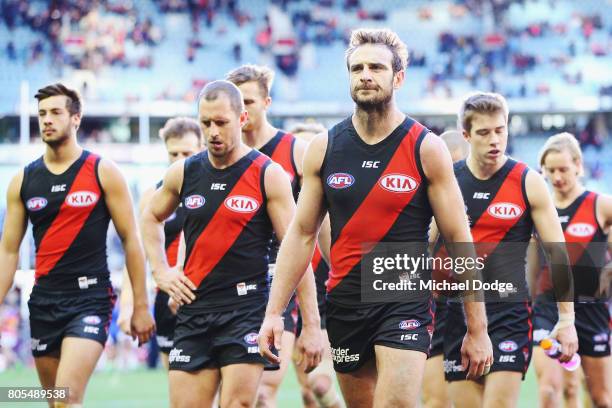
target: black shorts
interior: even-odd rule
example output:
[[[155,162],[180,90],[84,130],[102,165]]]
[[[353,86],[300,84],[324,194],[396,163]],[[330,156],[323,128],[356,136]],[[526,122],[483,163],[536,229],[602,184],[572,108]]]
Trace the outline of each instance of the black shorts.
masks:
[[[346,373],[356,371],[369,360],[374,357],[374,345],[380,345],[397,349],[415,350],[428,354],[430,346],[433,320],[432,300],[418,303],[393,303],[375,304],[365,307],[354,308],[341,306],[328,302],[326,311],[327,329],[332,351],[332,356],[335,372]]]
[[[434,326],[434,330],[431,343],[430,358],[438,355],[442,355],[444,351],[443,347],[444,339],[444,332],[446,325],[446,315],[447,311],[446,298],[443,300],[436,300],[435,303]]]
[[[116,297],[111,288],[69,291],[48,291],[35,286],[28,302],[30,316],[31,346],[33,357],[39,357],[60,351],[63,338],[68,337],[75,337],[95,340],[104,346],[108,337],[110,321]]]
[[[578,354],[591,357],[605,357],[610,355],[610,315],[607,303],[575,303],[575,325],[579,343]],[[535,302],[534,309],[534,344],[539,345],[540,341],[549,336],[558,318],[558,311],[556,303],[549,300]]]
[[[489,372],[501,371],[520,372],[524,377],[529,365],[532,353],[532,336],[531,307],[526,303],[508,303],[487,304],[488,333],[492,343],[494,362]],[[449,303],[447,308],[446,323],[446,329],[444,335],[444,368],[446,381],[458,381],[465,380],[467,373],[461,365],[461,346],[467,329],[466,327],[462,305],[457,303]]]
[[[166,292],[159,290],[156,295],[154,306],[154,315],[156,326],[156,338],[161,352],[168,354],[173,347],[174,331],[176,320],[176,315],[173,314],[168,306],[169,296]]]
[[[265,365],[266,361],[259,353],[257,336],[264,317],[266,304],[264,303],[242,306],[230,311],[214,312],[187,310],[182,306],[178,311],[174,335],[174,345],[169,354],[169,366],[171,370],[196,371],[205,368],[218,368],[232,364],[251,363]]]

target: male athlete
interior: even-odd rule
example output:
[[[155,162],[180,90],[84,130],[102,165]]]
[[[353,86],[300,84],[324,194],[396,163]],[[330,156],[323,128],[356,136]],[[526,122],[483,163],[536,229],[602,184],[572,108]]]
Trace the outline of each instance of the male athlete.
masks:
[[[448,387],[444,377],[443,354],[444,331],[446,326],[446,298],[443,294],[438,294],[435,301],[434,330],[431,342],[430,355],[426,362],[425,375],[423,383],[423,403],[426,408],[446,408],[451,406],[451,402]],[[450,130],[441,134],[440,137],[446,145],[450,153],[453,163],[466,158],[469,152],[469,145],[463,137],[462,133],[456,130]],[[432,243],[436,241],[438,237],[434,237],[430,235],[429,239]],[[431,231],[436,231],[433,227]]]
[[[403,85],[407,56],[406,47],[395,33],[385,29],[375,30],[360,29],[353,32],[346,58],[350,79],[351,96],[355,103],[354,114],[331,129],[328,134],[320,134],[310,143],[304,159],[304,181],[295,218],[279,252],[276,276],[259,339],[260,352],[275,361],[270,346],[279,344],[283,326],[281,314],[312,257],[319,227],[327,209],[330,216],[332,235],[330,279],[327,284],[326,321],[336,372],[345,401],[349,407],[370,407],[375,406],[412,407],[417,405],[426,359],[430,344],[431,300],[408,303],[361,303],[361,259],[371,246],[383,242],[410,242],[427,243],[428,227],[433,213],[445,239],[451,242],[469,242],[470,237],[457,184],[453,176],[451,158],[443,142],[421,125],[400,112],[395,103],[394,92]],[[486,333],[486,319],[483,303],[466,302],[466,312],[469,329],[464,342],[464,361],[472,377],[481,377],[492,356],[491,345]]]
[[[145,284],[144,256],[138,235],[128,186],[115,164],[79,147],[76,136],[82,117],[81,99],[76,91],[58,83],[39,89],[35,96],[38,101],[38,117],[41,136],[46,146],[44,155],[28,165],[10,181],[7,196],[7,210],[0,249],[0,304],[11,286],[17,267],[19,247],[29,219],[32,223],[36,249],[35,284],[29,301],[32,350],[41,385],[45,388],[69,387],[68,403],[48,401],[51,407],[81,406],[88,381],[104,348],[115,297],[112,289],[106,256],[106,241],[108,225],[111,219],[122,240],[133,290],[134,310],[131,320],[131,331],[141,344],[148,341],[154,330],[154,322],[148,311]]]
[[[589,394],[595,407],[612,407],[612,359],[610,355],[610,315],[607,304],[609,284],[612,276],[612,264],[606,264],[606,254],[612,246],[612,235],[609,230],[612,225],[612,197],[586,190],[580,179],[584,171],[580,145],[574,136],[568,133],[561,133],[548,138],[540,153],[539,163],[553,190],[553,199],[568,247],[574,280],[576,325],[579,342],[579,352]],[[566,403],[579,406],[580,371],[568,373],[555,361],[547,357],[540,347],[534,349],[534,358],[539,387],[539,398],[541,407],[553,407],[561,405],[561,394],[565,396]],[[540,292],[534,303],[534,341],[536,346],[549,335],[557,320],[554,289],[546,268],[538,281]]]
[[[274,162],[280,164],[290,179],[293,196],[296,202],[302,182],[302,164],[306,143],[296,138],[292,135],[276,128],[268,121],[267,111],[272,101],[270,94],[274,77],[274,72],[265,66],[245,65],[231,71],[225,78],[240,89],[243,98],[245,109],[248,113],[248,119],[242,130],[242,140],[247,146],[256,149],[270,157]],[[290,363],[295,341],[297,314],[297,305],[293,295],[290,302],[283,315],[285,324],[281,345],[280,357],[281,361],[279,370],[264,372],[258,393],[258,407],[267,407],[272,408],[276,406],[276,396],[280,385]],[[271,243],[269,279],[273,278],[279,242],[275,237]]]
[[[459,339],[465,332],[460,302],[449,300],[444,337],[445,378],[450,382],[451,397],[455,407],[511,407],[517,404],[521,383],[529,364],[532,349],[531,314],[526,294],[525,275],[525,255],[534,225],[543,242],[556,243],[563,242],[563,235],[543,178],[525,165],[506,156],[508,112],[506,101],[500,94],[475,93],[464,100],[458,116],[459,125],[470,146],[468,158],[455,164],[455,172],[465,203],[474,242],[483,244],[477,247],[477,252],[483,257],[487,256],[483,276],[488,283],[496,280],[517,284],[515,294],[486,292],[489,337],[493,343],[494,361],[489,374],[480,382],[466,380],[465,371],[458,363],[461,359]],[[573,303],[559,302],[559,325],[554,335],[563,346],[563,361],[568,361],[578,348],[574,324]],[[560,245],[551,245],[549,251],[556,263],[555,278],[560,284],[558,289],[566,293],[571,286],[565,253]],[[503,296],[512,296],[505,301]]]
[[[220,406],[224,407],[251,406],[255,401],[257,389],[265,361],[257,351],[257,331],[262,322],[268,292],[267,279],[269,242],[273,230],[279,239],[283,238],[295,210],[288,178],[280,166],[270,161],[268,157],[240,142],[241,130],[248,118],[239,89],[228,81],[214,81],[203,87],[198,100],[199,120],[207,145],[207,150],[172,165],[167,172],[162,185],[155,193],[143,213],[142,224],[145,245],[157,284],[179,304],[173,347],[169,354],[170,399],[173,407],[210,406],[221,380]],[[184,273],[170,269],[163,248],[164,237],[163,222],[181,203],[184,208],[184,233],[186,244]],[[304,367],[312,370],[320,360],[320,340],[316,338],[319,320],[315,297],[314,279],[311,272],[302,282],[308,289],[298,293],[309,324],[317,325],[305,347]]]
[[[193,119],[185,117],[177,117],[168,120],[158,133],[163,141],[167,152],[168,161],[170,165],[179,160],[186,159],[202,150],[202,134],[198,122]],[[168,354],[173,346],[173,338],[176,319],[175,313],[168,307],[169,295],[165,292],[157,289],[154,306],[154,314],[156,326],[156,338],[159,346],[162,363],[168,370]],[[182,230],[184,215],[184,208],[180,205],[175,212],[164,222],[165,250],[170,268],[177,266],[179,244]],[[132,301],[129,289],[129,281],[125,279],[120,299],[120,314],[118,320],[120,327],[126,334],[130,334],[130,328],[128,324],[132,311]],[[150,200],[155,190],[153,187],[143,191],[139,205],[141,213]],[[156,187],[161,187],[161,180]]]

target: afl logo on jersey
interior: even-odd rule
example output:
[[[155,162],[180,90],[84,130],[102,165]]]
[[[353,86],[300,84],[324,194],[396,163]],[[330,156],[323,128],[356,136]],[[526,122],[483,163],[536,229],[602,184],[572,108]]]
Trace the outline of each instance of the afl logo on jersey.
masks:
[[[504,202],[499,203],[495,203],[489,206],[487,210],[489,214],[495,218],[507,220],[517,218],[521,216],[523,212],[522,208],[515,204]]]
[[[412,330],[417,328],[421,325],[419,321],[414,319],[410,319],[412,320],[405,320],[400,322],[399,324],[399,328],[403,330]]]
[[[46,206],[48,202],[45,198],[41,197],[33,197],[28,200],[26,204],[27,209],[31,211],[37,211],[41,210],[46,207]]]
[[[409,176],[401,174],[388,174],[383,176],[379,180],[379,185],[384,189],[391,192],[401,193],[405,193],[413,191],[419,186],[419,183],[413,178]]]
[[[68,195],[65,200],[66,204],[72,207],[88,207],[96,204],[98,200],[98,194],[88,191],[77,191],[69,194]]]
[[[355,180],[351,174],[345,173],[334,173],[327,177],[327,183],[331,188],[338,189],[342,189],[347,188],[354,184]]]
[[[511,352],[515,351],[519,348],[518,347],[517,343],[511,340],[507,340],[500,343],[499,343],[498,347],[500,351],[507,352]]]
[[[224,203],[227,208],[232,211],[240,213],[248,213],[255,212],[259,207],[259,203],[254,199],[250,197],[239,195],[231,196],[225,199]]]
[[[585,223],[572,223],[566,227],[566,232],[571,235],[577,237],[587,237],[593,235],[595,232],[595,228],[593,225]]]
[[[203,206],[205,202],[205,198],[203,196],[199,195],[192,195],[185,198],[185,207],[189,209],[195,209],[199,208]]]
[[[244,337],[244,341],[248,344],[257,344],[257,342],[258,334],[253,332],[254,333],[250,333],[245,336]]]

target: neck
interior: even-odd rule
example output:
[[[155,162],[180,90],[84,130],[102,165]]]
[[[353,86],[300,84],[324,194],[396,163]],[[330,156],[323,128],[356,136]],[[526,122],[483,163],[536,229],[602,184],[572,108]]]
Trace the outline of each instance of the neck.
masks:
[[[67,139],[66,142],[60,145],[54,146],[47,145],[43,158],[46,163],[61,164],[74,161],[81,155],[83,148],[78,145],[74,136]]]
[[[387,104],[382,106],[378,109],[369,110],[365,110],[356,105],[352,119],[352,123],[360,137],[368,144],[374,144],[388,137],[394,129],[402,123],[406,116],[397,108],[392,100]]]
[[[486,180],[492,177],[495,173],[501,169],[508,159],[506,155],[503,156],[498,160],[494,163],[486,163],[482,161],[479,161],[476,157],[471,154],[469,154],[466,160],[466,164],[474,176],[478,179],[482,180]]]
[[[561,207],[565,204],[571,203],[585,191],[585,187],[581,184],[577,182],[574,187],[566,192],[561,192],[554,188],[553,196],[553,200],[556,206]]]
[[[263,124],[257,128],[247,131],[242,130],[242,140],[246,145],[255,149],[259,149],[275,136],[278,131],[278,129],[273,126],[266,120],[264,120]]]
[[[236,146],[232,150],[222,157],[218,157],[214,156],[208,150],[208,157],[210,161],[214,168],[222,170],[231,166],[238,161],[252,149],[242,142],[238,142]]]

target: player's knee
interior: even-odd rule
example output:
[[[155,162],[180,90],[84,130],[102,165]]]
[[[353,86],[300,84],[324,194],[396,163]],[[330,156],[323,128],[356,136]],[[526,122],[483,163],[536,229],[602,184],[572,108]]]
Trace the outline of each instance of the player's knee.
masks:
[[[592,393],[591,396],[593,404],[597,408],[612,408],[612,397],[608,391],[604,389],[599,389]]]
[[[312,390],[309,389],[311,388],[306,387],[302,387],[301,391],[301,395],[304,407],[305,406],[312,406],[316,404],[317,402],[313,394]]]
[[[316,375],[310,382],[309,386],[316,398],[318,399],[326,393],[330,389],[332,384],[331,380],[328,376],[324,375]]]
[[[274,388],[266,384],[261,384],[258,390],[256,404],[256,408],[266,408],[272,406],[273,398],[274,400],[275,392]]]
[[[566,384],[563,389],[563,396],[565,400],[576,400],[578,397],[580,384],[578,383],[569,383],[571,384]]]

